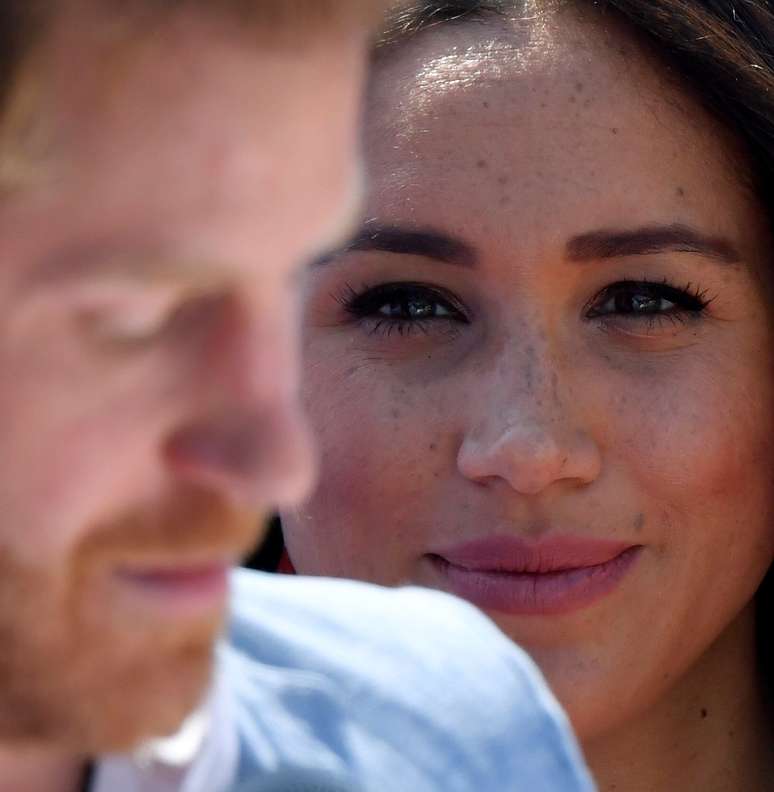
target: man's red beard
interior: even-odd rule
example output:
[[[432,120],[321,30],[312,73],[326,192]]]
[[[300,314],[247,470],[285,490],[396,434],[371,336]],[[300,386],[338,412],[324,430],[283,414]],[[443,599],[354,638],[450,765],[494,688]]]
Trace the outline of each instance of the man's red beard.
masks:
[[[210,680],[214,643],[222,631],[226,614],[217,611],[177,623],[140,608],[129,608],[117,593],[115,573],[120,566],[198,563],[241,557],[250,550],[260,535],[260,519],[255,513],[239,514],[212,493],[187,489],[170,498],[93,527],[78,546],[55,567],[23,565],[0,546],[0,744],[51,745],[84,754],[124,751],[147,738],[171,734],[200,702]]]

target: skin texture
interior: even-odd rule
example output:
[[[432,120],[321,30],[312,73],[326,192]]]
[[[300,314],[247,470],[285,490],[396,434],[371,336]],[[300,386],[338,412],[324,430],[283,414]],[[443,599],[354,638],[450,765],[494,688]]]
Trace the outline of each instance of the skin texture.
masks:
[[[224,600],[171,615],[151,593],[124,583],[118,570],[134,566],[233,563],[258,541],[266,510],[294,502],[309,490],[314,469],[312,450],[298,400],[298,279],[311,255],[339,240],[352,221],[359,183],[356,134],[367,33],[352,26],[305,41],[302,58],[295,47],[257,47],[254,32],[190,12],[155,20],[154,36],[123,36],[89,4],[69,4],[31,65],[24,108],[36,146],[24,152],[26,180],[4,194],[0,208],[0,369],[4,386],[0,390],[0,638],[2,642],[0,705],[0,776],[8,789],[70,790],[77,774],[76,756],[126,749],[142,738],[171,733],[202,698],[209,680],[212,645],[223,624]]]
[[[420,254],[351,250],[316,268],[306,302],[305,398],[322,445],[322,478],[307,505],[282,515],[289,554],[299,572],[352,577],[387,584],[446,585],[427,556],[454,542],[500,534],[536,539],[560,535],[609,539],[643,547],[635,564],[613,593],[581,610],[554,616],[490,615],[536,659],[571,716],[602,789],[639,790],[767,788],[769,726],[762,717],[754,653],[752,598],[772,559],[772,339],[768,262],[773,245],[762,209],[742,185],[745,163],[733,140],[624,28],[562,10],[511,23],[492,19],[434,28],[382,57],[373,78],[368,118],[366,227],[430,228],[462,240],[475,251],[475,266],[451,265]],[[574,260],[565,247],[573,236],[603,230],[625,231],[659,224],[688,226],[733,245],[737,255],[715,256],[677,250]],[[608,287],[626,280],[665,282],[709,303],[704,310],[637,317],[620,311],[593,317],[588,310]],[[395,323],[374,307],[371,317],[354,316],[345,306],[366,289],[402,281],[431,285],[425,323]]]

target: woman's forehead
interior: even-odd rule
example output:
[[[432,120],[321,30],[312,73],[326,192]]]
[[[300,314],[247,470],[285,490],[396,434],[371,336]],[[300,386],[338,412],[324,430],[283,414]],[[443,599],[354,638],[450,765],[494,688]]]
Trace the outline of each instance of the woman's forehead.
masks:
[[[627,59],[629,47],[635,43],[633,36],[614,18],[600,17],[597,13],[585,14],[572,6],[539,10],[529,16],[508,18],[495,15],[438,23],[388,49],[376,59],[375,86],[377,96],[382,82],[409,83],[414,93],[419,89],[443,90],[458,84],[467,87],[506,75],[577,70],[597,51],[607,48],[611,59]]]
[[[673,156],[678,157],[689,127],[698,126],[704,136],[713,131],[714,123],[691,97],[669,84],[658,64],[650,61],[624,33],[614,40],[609,30],[596,27],[567,13],[511,24],[501,20],[443,25],[408,43],[406,49],[381,66],[374,77],[368,116],[367,143],[371,159],[399,160],[425,172],[439,159],[446,166],[451,158],[459,169],[464,166],[460,159],[488,151],[493,158],[513,163],[523,158],[534,163],[567,156],[577,161],[608,153],[611,138],[630,129],[638,133],[626,141],[627,148],[642,141],[643,133],[667,127]],[[540,27],[539,44],[528,31],[533,24]]]
[[[402,206],[432,221],[441,210],[451,215],[470,212],[476,204],[483,212],[512,212],[512,206],[532,207],[537,217],[555,213],[557,206],[589,202],[586,213],[600,213],[595,222],[637,218],[641,222],[672,222],[674,218],[653,216],[680,210],[683,221],[717,223],[726,227],[710,229],[727,234],[739,225],[748,201],[735,139],[669,76],[667,69],[619,23],[583,18],[566,9],[512,24],[500,19],[442,25],[413,40],[380,65],[374,79],[368,120],[367,151],[372,187],[370,211]],[[706,195],[721,194],[725,200],[708,207]],[[437,195],[442,189],[445,207],[439,209]]]
[[[436,112],[446,103],[455,99],[457,111],[463,109],[466,99],[471,105],[486,92],[499,95],[499,107],[523,103],[529,93],[571,97],[579,82],[588,84],[585,108],[594,95],[608,95],[619,100],[628,96],[639,102],[654,97],[668,100],[673,107],[684,106],[690,115],[698,110],[698,101],[679,85],[655,54],[644,45],[628,27],[615,18],[568,6],[540,10],[529,17],[508,19],[498,16],[439,24],[391,49],[387,56],[377,60],[369,94],[370,121],[372,125],[390,121],[400,128],[409,116]]]

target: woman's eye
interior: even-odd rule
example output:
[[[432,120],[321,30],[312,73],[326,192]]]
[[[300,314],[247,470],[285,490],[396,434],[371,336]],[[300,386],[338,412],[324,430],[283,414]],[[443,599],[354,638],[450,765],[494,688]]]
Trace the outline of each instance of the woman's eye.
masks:
[[[710,304],[703,293],[694,289],[690,285],[683,289],[677,288],[666,283],[636,282],[627,281],[611,285],[602,291],[589,306],[586,316],[592,318],[618,315],[634,319],[641,317],[649,318],[661,316],[678,317],[682,315],[700,315]]]
[[[348,315],[360,321],[368,321],[372,323],[374,331],[397,332],[404,334],[416,328],[427,328],[431,322],[449,322],[468,323],[463,310],[454,297],[441,289],[421,284],[403,283],[379,285],[358,293],[349,287],[344,295],[338,298]]]
[[[665,313],[673,310],[678,306],[670,300],[651,294],[618,292],[608,297],[605,303],[596,309],[597,314],[644,314]]]
[[[410,297],[403,300],[393,300],[380,306],[378,310],[379,315],[390,319],[421,320],[451,316],[452,312],[442,303],[428,299]]]

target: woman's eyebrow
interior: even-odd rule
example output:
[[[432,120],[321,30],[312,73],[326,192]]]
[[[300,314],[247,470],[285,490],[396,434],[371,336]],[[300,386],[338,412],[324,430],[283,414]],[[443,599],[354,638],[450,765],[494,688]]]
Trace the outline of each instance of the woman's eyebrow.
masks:
[[[604,229],[578,235],[569,240],[566,246],[566,258],[573,262],[588,262],[596,260],[671,252],[695,253],[728,264],[738,263],[742,258],[733,243],[725,237],[708,235],[688,226],[674,224],[648,226],[630,230]],[[479,261],[476,249],[464,240],[435,229],[410,229],[397,226],[368,226],[362,229],[342,248],[317,260],[316,264],[326,264],[343,254],[354,251],[378,251],[404,255],[415,255],[462,267],[475,267]]]
[[[675,224],[649,226],[631,230],[599,230],[573,237],[566,245],[566,258],[574,262],[584,262],[612,258],[673,252],[695,253],[728,264],[738,263],[742,258],[733,243],[725,237],[708,235],[686,225]]]
[[[379,251],[403,255],[414,255],[457,266],[468,267],[475,267],[478,259],[477,251],[469,244],[461,239],[434,229],[408,229],[395,226],[377,226],[369,225],[362,229],[342,248],[329,255],[321,257],[316,264],[327,264],[338,256],[354,251]]]

